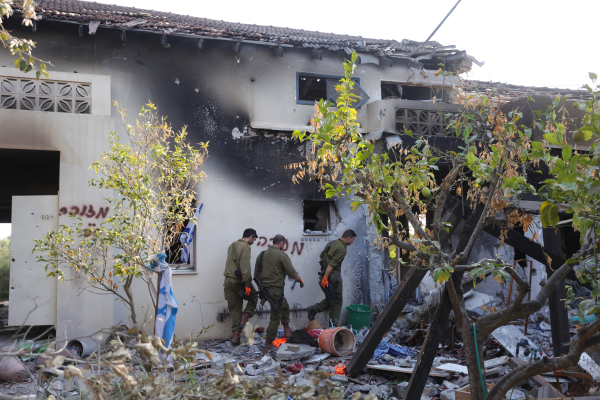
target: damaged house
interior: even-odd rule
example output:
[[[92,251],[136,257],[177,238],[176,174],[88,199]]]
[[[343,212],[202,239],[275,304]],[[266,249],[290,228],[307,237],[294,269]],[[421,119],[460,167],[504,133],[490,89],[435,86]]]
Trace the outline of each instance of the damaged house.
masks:
[[[309,130],[315,101],[336,98],[335,85],[343,75],[343,61],[355,50],[360,58],[355,75],[358,120],[362,132],[383,150],[401,142],[412,143],[404,129],[432,138],[440,149],[453,150],[458,144],[446,128],[449,116],[458,112],[456,78],[433,73],[441,66],[448,72],[466,71],[479,62],[463,51],[434,42],[393,41],[210,20],[162,12],[73,0],[59,1],[43,0],[37,6],[38,19],[32,27],[22,27],[17,16],[6,21],[17,36],[37,41],[36,56],[52,62],[49,79],[39,80],[12,67],[13,60],[9,52],[0,52],[0,169],[6,182],[0,196],[0,222],[12,222],[12,253],[9,325],[55,325],[58,338],[83,337],[106,327],[127,324],[127,312],[119,300],[86,292],[76,278],[61,283],[49,277],[31,252],[34,240],[60,224],[68,224],[71,212],[77,214],[91,229],[111,212],[100,191],[87,185],[93,175],[89,167],[107,148],[107,133],[121,129],[112,101],[117,100],[132,115],[150,100],[176,129],[187,125],[191,142],[210,142],[210,157],[203,167],[208,176],[196,196],[202,205],[189,262],[170,259],[179,308],[176,335],[185,336],[214,324],[205,338],[227,337],[231,329],[221,284],[226,248],[249,226],[259,233],[251,262],[278,232],[289,240],[284,249],[308,284],[302,289],[290,282],[285,293],[293,310],[291,323],[300,328],[306,321],[306,308],[323,295],[317,285],[318,256],[326,243],[339,237],[345,229],[354,229],[359,237],[350,249],[343,269],[345,305],[365,304],[382,313],[395,287],[388,254],[371,245],[376,236],[364,211],[353,212],[347,199],[328,200],[314,182],[293,183],[287,165],[304,160],[306,147],[291,138],[293,130]],[[439,290],[427,276],[407,307],[403,327],[413,327],[439,302]],[[512,244],[502,247],[492,233],[479,238],[472,259],[500,256],[509,261],[531,258]],[[508,290],[488,279],[471,295],[477,307],[508,299]],[[545,267],[534,258],[534,288],[545,279]],[[151,315],[149,298],[138,302],[138,315]],[[251,322],[264,327],[268,313],[258,313]],[[558,239],[566,249],[577,245],[564,237]],[[148,290],[140,288],[142,298]]]

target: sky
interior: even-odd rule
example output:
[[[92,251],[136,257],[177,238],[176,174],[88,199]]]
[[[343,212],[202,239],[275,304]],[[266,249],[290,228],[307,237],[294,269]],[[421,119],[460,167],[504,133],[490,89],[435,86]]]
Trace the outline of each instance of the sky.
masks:
[[[474,66],[469,78],[531,86],[543,86],[565,88],[577,88],[589,82],[588,72],[600,72],[600,53],[593,44],[598,32],[594,30],[600,13],[600,0],[572,0],[568,1],[546,0],[463,0],[432,39],[444,45],[453,45],[486,64],[482,67]],[[283,2],[279,0],[262,0],[195,1],[172,0],[168,2],[156,0],[99,0],[97,2],[123,5],[234,22],[295,28],[340,34],[360,35],[366,38],[424,41],[458,0],[428,0],[424,1],[388,0],[368,2],[363,0]]]
[[[0,223],[0,239],[3,239],[11,235],[11,224],[9,223]]]

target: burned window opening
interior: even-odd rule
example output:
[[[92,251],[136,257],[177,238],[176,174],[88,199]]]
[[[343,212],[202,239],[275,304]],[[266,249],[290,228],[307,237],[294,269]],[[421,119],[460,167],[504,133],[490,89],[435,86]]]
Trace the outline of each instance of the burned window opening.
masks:
[[[442,98],[442,90],[419,86],[404,85],[392,82],[381,82],[381,91],[382,99],[396,99],[422,101],[432,101],[435,96],[437,100]]]
[[[323,99],[327,98],[327,78],[320,76],[302,75],[298,75],[298,86],[299,94],[298,99],[301,101],[305,101],[314,102]]]
[[[190,219],[186,219],[182,224],[175,228],[177,232],[173,235],[173,239],[166,252],[167,256],[167,262],[173,270],[182,271],[191,271],[195,270],[195,251],[194,253],[196,239],[196,235],[194,235],[192,242],[190,246],[188,260],[185,262],[182,261],[183,249],[183,245],[180,240],[182,233],[190,221]],[[191,208],[195,210],[196,208],[196,202],[194,199],[192,202]],[[197,225],[194,229],[198,229]]]
[[[338,96],[335,87],[344,76],[322,75],[306,73],[297,73],[297,104],[303,104],[312,105],[322,99],[325,99],[335,103]],[[365,104],[369,97],[366,93],[360,86],[360,78],[353,78],[354,86],[351,92],[358,97],[356,102],[353,108],[358,108]]]
[[[303,218],[304,226],[303,230],[305,234],[317,233],[318,234],[326,233],[331,231],[331,224],[330,201],[325,201],[303,200]]]

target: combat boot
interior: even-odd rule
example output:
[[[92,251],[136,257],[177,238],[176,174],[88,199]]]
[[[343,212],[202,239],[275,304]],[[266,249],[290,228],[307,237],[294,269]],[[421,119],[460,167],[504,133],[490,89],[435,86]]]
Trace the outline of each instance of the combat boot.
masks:
[[[286,338],[290,337],[293,331],[292,330],[289,325],[289,323],[284,323],[283,326],[284,328],[283,337]]]
[[[250,314],[248,313],[244,313],[242,320],[240,325],[243,330],[245,326],[246,325],[250,318]]]
[[[234,346],[239,346],[241,342],[240,333],[240,331],[234,331],[234,334],[230,341]]]
[[[308,309],[308,317],[309,321],[313,321],[316,317],[316,313],[313,307],[311,306],[309,306]]]
[[[277,350],[277,346],[276,348],[273,344],[273,340],[266,340],[265,344],[262,349],[262,353],[266,353]]]

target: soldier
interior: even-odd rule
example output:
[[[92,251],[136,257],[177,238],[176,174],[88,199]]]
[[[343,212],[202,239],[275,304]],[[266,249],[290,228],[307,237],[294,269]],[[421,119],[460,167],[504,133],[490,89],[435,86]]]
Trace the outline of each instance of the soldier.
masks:
[[[266,342],[263,348],[263,352],[273,351],[277,348],[272,344],[276,337],[280,322],[284,325],[284,337],[289,337],[292,331],[289,325],[290,320],[289,315],[290,312],[288,303],[284,296],[285,275],[300,283],[300,287],[304,288],[304,282],[294,268],[288,255],[281,250],[285,243],[285,238],[281,235],[276,235],[273,239],[273,245],[266,250],[259,254],[256,261],[254,275],[260,290],[260,285],[267,289],[277,310],[271,305],[271,311],[269,324],[266,331]],[[264,301],[269,300],[263,297],[266,293],[262,292],[261,295]]]
[[[224,294],[228,305],[232,320],[232,325],[233,337],[230,341],[236,346],[240,344],[240,332],[253,315],[255,311],[258,295],[252,284],[252,280],[250,260],[251,252],[251,246],[257,238],[257,232],[253,229],[246,229],[243,234],[243,238],[238,240],[229,246],[224,274],[225,278],[224,283]],[[242,317],[243,300],[247,300],[246,308]]]
[[[326,298],[320,302],[312,306],[308,307],[308,315],[309,321],[313,321],[318,313],[329,309],[329,318],[333,327],[337,327],[341,312],[343,301],[343,284],[341,274],[341,266],[347,252],[347,246],[351,245],[356,237],[356,233],[352,230],[346,230],[340,239],[334,241],[327,244],[320,256],[321,271],[319,273],[321,290],[325,293]]]

